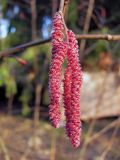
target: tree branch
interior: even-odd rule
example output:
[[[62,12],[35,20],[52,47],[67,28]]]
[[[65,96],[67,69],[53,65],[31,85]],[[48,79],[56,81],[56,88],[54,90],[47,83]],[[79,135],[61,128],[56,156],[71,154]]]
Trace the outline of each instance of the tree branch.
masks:
[[[93,11],[94,5],[95,0],[89,0],[87,12],[84,26],[83,33],[83,34],[87,34],[88,33],[90,24]],[[80,57],[83,58],[83,55],[86,43],[86,40],[85,39],[81,41],[80,46],[80,54],[81,52]]]
[[[12,48],[6,49],[8,50],[2,51],[0,53],[0,59],[2,57],[6,57],[21,51],[27,48],[39,45],[44,44],[50,42],[51,39],[49,38],[45,40],[42,40],[40,39],[33,41],[23,44],[20,45]]]
[[[120,35],[115,35],[105,34],[101,35],[103,34],[77,34],[76,37],[78,39],[90,39],[101,40],[99,39],[111,41],[116,41],[120,40]]]
[[[51,38],[49,38],[45,40],[39,40],[39,39],[35,41],[33,41],[17,46],[4,51],[1,51],[0,53],[0,57],[6,57],[21,51],[27,48],[43,44],[47,43],[51,41]],[[104,34],[106,35],[98,34],[82,34],[84,35],[80,34],[77,34],[76,37],[78,40],[85,39],[93,40],[92,39],[98,40],[102,39],[100,40],[116,41],[119,41],[120,39],[120,35],[116,35]]]

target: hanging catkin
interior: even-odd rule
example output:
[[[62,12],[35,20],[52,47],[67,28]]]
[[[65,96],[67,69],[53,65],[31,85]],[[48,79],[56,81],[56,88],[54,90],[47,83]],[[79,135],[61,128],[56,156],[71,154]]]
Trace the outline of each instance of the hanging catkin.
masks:
[[[60,108],[61,90],[60,92],[62,69],[62,64],[64,60],[67,53],[67,45],[64,41],[64,33],[63,35],[64,26],[62,20],[61,14],[58,12],[56,13],[55,14],[53,19],[52,36],[52,57],[50,69],[49,74],[49,84],[50,102],[50,108],[49,113],[51,121],[54,127],[59,127],[60,120],[61,118]]]
[[[61,84],[62,66],[64,60],[67,56],[68,61],[68,65],[64,76],[64,91],[63,98],[65,110],[66,124],[66,132],[71,142],[74,147],[78,147],[80,143],[81,128],[80,113],[80,93],[82,82],[82,73],[81,68],[79,63],[79,59],[78,46],[77,41],[74,34],[71,30],[67,30],[66,34],[67,40],[68,41],[65,40],[64,31],[64,25],[63,18],[61,14],[62,13],[56,12],[54,18],[53,18],[52,39],[52,57],[50,69],[49,74],[49,83],[50,103],[50,109],[49,111],[50,119],[54,127],[59,127],[60,122],[61,118],[60,107],[61,92],[60,88]]]
[[[68,33],[68,37],[69,45],[67,54],[68,58],[68,62],[69,64],[65,74],[64,87],[64,103],[65,107],[66,123],[66,130],[67,134],[70,139],[71,142],[74,147],[78,147],[80,143],[81,128],[80,113],[80,93],[82,81],[82,73],[81,68],[79,63],[79,59],[78,46],[77,41],[73,32],[69,30]]]

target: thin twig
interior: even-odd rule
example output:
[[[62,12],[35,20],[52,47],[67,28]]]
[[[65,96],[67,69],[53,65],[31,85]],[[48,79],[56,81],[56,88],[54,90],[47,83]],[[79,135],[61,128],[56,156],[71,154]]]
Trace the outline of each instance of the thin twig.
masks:
[[[91,139],[88,139],[88,142],[89,144],[93,141],[97,139],[106,132],[114,126],[119,123],[120,123],[120,118],[119,118],[115,120],[111,123],[105,127],[100,131],[94,135],[89,138]]]
[[[101,107],[101,102],[103,99],[103,93],[105,92],[105,88],[107,81],[106,77],[105,76],[101,85],[101,93],[99,97],[98,103],[96,104],[97,108],[96,106],[95,110],[96,116],[99,111],[100,105]],[[81,152],[81,156],[84,160],[85,157],[84,157],[86,154],[87,149],[88,145],[88,139],[86,139],[83,145]],[[92,122],[88,130],[87,137],[91,137],[92,133],[94,130],[96,122],[96,117]]]
[[[56,145],[57,135],[55,131],[53,129],[51,132],[51,142],[50,155],[50,160],[55,160],[56,150]]]
[[[54,0],[52,0],[52,18],[54,14],[57,10],[57,5],[58,1]]]
[[[31,14],[32,18],[31,19],[32,33],[32,40],[35,40],[37,36],[37,19],[36,6],[36,0],[31,0],[30,2],[31,10]]]
[[[83,33],[86,34],[88,33],[91,19],[93,11],[94,5],[95,0],[89,0],[87,12],[84,26]],[[80,44],[80,54],[81,58],[82,58],[86,43],[86,40],[82,40]]]
[[[116,137],[117,131],[118,133],[119,125],[119,120],[115,126],[115,128],[113,132],[110,140],[108,146],[101,156],[104,160],[105,158],[110,150],[111,150],[113,144]]]

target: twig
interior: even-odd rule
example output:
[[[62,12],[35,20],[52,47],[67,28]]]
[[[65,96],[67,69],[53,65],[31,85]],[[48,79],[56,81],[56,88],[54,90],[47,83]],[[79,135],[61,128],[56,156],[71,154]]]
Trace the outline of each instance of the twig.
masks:
[[[94,5],[95,0],[89,0],[87,13],[84,26],[83,32],[84,34],[88,33],[89,28],[92,15],[93,11]],[[81,54],[80,53],[81,58],[82,58],[86,43],[86,40],[82,40],[80,44],[80,52]]]
[[[98,42],[94,43],[84,51],[84,56],[88,55],[96,48],[97,44],[97,43]]]
[[[64,16],[67,4],[68,4],[68,0],[61,0],[60,3],[59,12],[61,13],[62,19],[64,26],[65,32],[66,38],[67,36],[67,28],[64,18]]]
[[[53,130],[52,129],[51,138],[51,142],[50,155],[50,160],[55,160],[56,150],[56,144],[57,136],[55,131]]]
[[[6,57],[21,51],[27,48],[43,44],[47,43],[51,41],[51,38],[49,38],[45,40],[37,39],[39,40],[29,42],[15,47],[7,49],[8,50],[2,51],[0,53],[0,58],[2,57]],[[77,34],[76,37],[78,40],[85,39],[93,40],[92,39],[98,40],[102,39],[100,40],[116,41],[119,41],[120,39],[120,35],[116,35],[104,34],[105,35],[99,34]]]
[[[52,18],[57,9],[57,3],[59,3],[55,0],[52,0]]]
[[[105,88],[107,81],[106,77],[104,77],[103,82],[101,86],[101,92],[98,103],[95,105],[97,106],[95,110],[96,116],[99,111],[100,105],[101,107],[101,102],[103,99],[103,93],[105,92]],[[81,156],[84,160],[86,158],[84,157],[86,154],[87,149],[88,145],[88,140],[86,137],[86,141],[85,139],[81,152]],[[91,137],[93,131],[95,127],[96,121],[96,117],[92,122],[88,130],[87,137]]]
[[[64,10],[64,6],[65,0],[61,0],[60,2],[59,11],[61,11],[63,13]]]
[[[116,41],[120,40],[120,35],[115,35],[105,34],[101,35],[103,34],[80,34],[82,35],[77,34],[76,37],[78,39],[90,39],[101,40],[99,39],[104,40],[112,41]]]
[[[24,49],[35,46],[43,44],[50,42],[50,38],[49,38],[45,40],[42,40],[40,39],[26,43],[23,44],[9,49],[4,51],[1,51],[0,53],[0,57],[4,57],[9,56],[12,54],[22,51]]]
[[[119,128],[119,121],[118,121],[113,132],[110,140],[108,146],[101,156],[104,160],[105,158],[110,150],[111,150],[113,144],[117,133]]]
[[[66,12],[69,1],[70,0],[65,0],[64,7],[63,15],[64,14],[65,16],[65,12]]]
[[[99,137],[110,129],[117,124],[120,123],[120,118],[119,118],[115,120],[111,123],[105,127],[100,131],[94,135],[89,139],[88,138],[88,143],[90,143],[95,140],[99,138]]]
[[[4,142],[2,138],[0,138],[0,145],[4,153],[4,156],[5,160],[10,160],[10,157],[8,151]]]
[[[60,11],[64,14],[66,6],[68,5],[69,1],[70,0],[61,0],[60,2],[59,11]]]
[[[37,19],[36,6],[36,0],[31,0],[30,2],[31,10],[32,18],[31,19],[32,33],[32,40],[35,40],[37,36]]]

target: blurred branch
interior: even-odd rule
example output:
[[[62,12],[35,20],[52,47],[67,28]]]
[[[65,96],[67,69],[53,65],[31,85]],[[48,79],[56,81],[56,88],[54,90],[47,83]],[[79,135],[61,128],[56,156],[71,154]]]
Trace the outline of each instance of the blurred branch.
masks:
[[[34,104],[35,102],[34,106],[35,104],[34,111],[34,134],[36,134],[36,130],[39,124],[40,110],[41,95],[41,91],[42,87],[39,81],[35,78],[35,100]],[[32,29],[32,40],[38,39],[37,38],[37,11],[36,0],[31,0],[31,11],[32,17],[31,21]],[[39,72],[39,66],[37,60],[38,60],[38,56],[35,56],[33,60],[35,76],[37,77],[37,76]],[[34,51],[37,52],[37,50]]]
[[[11,115],[12,113],[12,108],[13,104],[14,94],[11,94],[8,100],[8,106],[7,111],[8,109],[8,114]]]
[[[27,160],[28,157],[31,151],[32,144],[31,146],[31,144],[33,137],[31,136],[28,141],[28,145],[25,149],[20,159],[21,160]]]
[[[105,159],[108,153],[111,149],[114,143],[115,138],[117,134],[119,127],[119,123],[118,122],[120,121],[118,121],[113,132],[109,142],[108,146],[105,150],[105,152],[104,150],[101,156],[104,160]]]
[[[4,153],[4,156],[5,160],[10,160],[10,157],[7,149],[5,143],[1,137],[0,140],[0,146],[2,149]]]
[[[110,129],[115,126],[119,123],[120,125],[120,117],[118,118],[111,123],[105,127],[100,131],[94,135],[89,138],[91,139],[88,139],[88,143],[90,144],[92,140],[93,141],[97,139]]]
[[[57,10],[57,3],[59,3],[55,0],[52,0],[52,18],[54,14]]]
[[[95,114],[96,116],[99,111],[100,106],[101,108],[101,103],[103,100],[103,96],[104,98],[103,94],[105,91],[105,87],[107,83],[107,77],[105,76],[103,80],[103,84],[102,82],[100,88],[101,88],[101,92],[99,96],[99,99],[96,105],[95,112]],[[87,137],[88,137],[92,137],[91,136],[95,127],[96,121],[98,119],[94,118],[93,121],[92,121],[87,133]],[[84,160],[85,158],[86,153],[88,146],[88,141],[86,140],[88,140],[86,137],[86,139],[83,144],[83,146],[81,150],[81,155]],[[103,85],[104,83],[104,87]]]
[[[94,1],[96,0],[89,0],[87,13],[86,16],[84,27],[83,32],[84,34],[88,33],[89,28],[92,15],[94,6]],[[81,55],[80,53],[81,57],[82,58],[86,43],[86,40],[82,40],[80,44],[80,51]]]
[[[96,48],[97,44],[97,43],[98,42],[94,43],[86,49],[85,48],[84,55],[84,56],[88,55]]]
[[[31,19],[32,33],[32,40],[35,40],[37,37],[37,17],[36,4],[36,0],[32,0],[30,1],[31,9],[32,19]]]
[[[50,155],[50,160],[55,160],[56,150],[56,144],[57,136],[55,131],[53,129],[51,132],[51,142]]]

